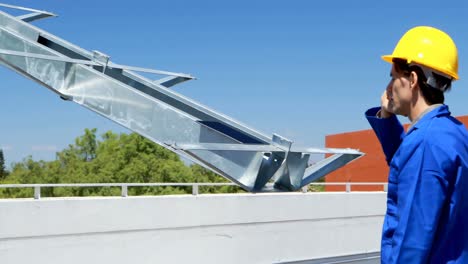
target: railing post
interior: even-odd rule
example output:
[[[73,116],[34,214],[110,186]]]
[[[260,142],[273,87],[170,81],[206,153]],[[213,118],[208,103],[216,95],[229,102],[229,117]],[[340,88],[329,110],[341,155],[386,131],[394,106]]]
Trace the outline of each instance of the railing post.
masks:
[[[388,192],[388,183],[384,183],[383,186],[383,190],[384,192]]]
[[[126,185],[122,185],[121,188],[121,197],[127,197],[128,195],[128,186]]]
[[[198,195],[199,193],[199,185],[197,184],[193,184],[192,187],[192,194],[194,195]]]
[[[346,182],[346,192],[350,192],[351,190],[351,186],[350,182]]]
[[[34,189],[34,199],[40,199],[41,197],[41,187],[39,186],[35,186]]]

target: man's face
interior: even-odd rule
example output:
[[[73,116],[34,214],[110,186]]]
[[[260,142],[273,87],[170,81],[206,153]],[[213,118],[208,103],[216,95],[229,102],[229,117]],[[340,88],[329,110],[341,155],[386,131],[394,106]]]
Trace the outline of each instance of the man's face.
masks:
[[[411,103],[412,95],[411,84],[409,78],[400,73],[396,72],[395,68],[393,65],[390,75],[391,79],[386,89],[387,98],[389,101],[388,106],[388,110],[393,113],[399,115],[408,116]]]

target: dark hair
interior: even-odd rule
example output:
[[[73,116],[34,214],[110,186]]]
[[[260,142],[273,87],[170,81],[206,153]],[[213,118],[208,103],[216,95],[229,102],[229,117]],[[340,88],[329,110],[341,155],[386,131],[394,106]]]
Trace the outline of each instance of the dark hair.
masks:
[[[452,80],[434,72],[432,72],[433,77],[433,85],[428,84],[428,80],[421,67],[414,65],[409,65],[406,60],[402,59],[394,58],[393,63],[395,67],[396,72],[400,73],[407,77],[410,76],[411,72],[413,71],[417,74],[418,78],[418,84],[424,97],[429,104],[435,104],[444,103],[444,92],[450,90]],[[441,89],[436,87],[444,87]]]

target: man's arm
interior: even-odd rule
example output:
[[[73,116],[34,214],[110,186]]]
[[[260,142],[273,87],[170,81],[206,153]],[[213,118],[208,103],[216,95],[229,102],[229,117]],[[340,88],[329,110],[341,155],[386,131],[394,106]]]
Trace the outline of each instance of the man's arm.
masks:
[[[365,115],[367,119],[374,131],[380,142],[388,164],[389,164],[393,156],[400,145],[403,138],[405,134],[403,127],[395,115],[385,118],[378,117],[377,114],[381,109],[381,107],[376,107],[370,109],[366,111]]]

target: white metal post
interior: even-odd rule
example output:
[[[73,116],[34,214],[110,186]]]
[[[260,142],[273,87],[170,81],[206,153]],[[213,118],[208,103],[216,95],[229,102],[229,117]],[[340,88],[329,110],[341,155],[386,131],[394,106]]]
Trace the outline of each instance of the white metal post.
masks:
[[[194,195],[198,195],[199,193],[199,185],[197,184],[193,184],[192,187],[192,194]]]
[[[41,187],[39,186],[35,186],[34,189],[34,199],[40,199],[41,197]]]
[[[121,188],[121,196],[123,197],[127,197],[128,195],[128,186],[126,185],[122,185]]]

